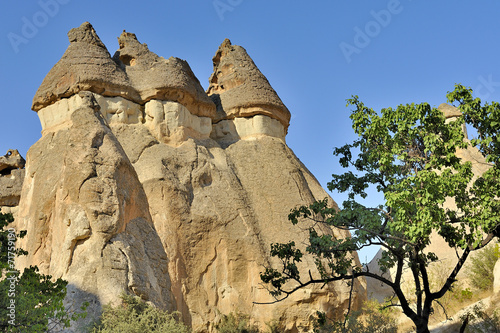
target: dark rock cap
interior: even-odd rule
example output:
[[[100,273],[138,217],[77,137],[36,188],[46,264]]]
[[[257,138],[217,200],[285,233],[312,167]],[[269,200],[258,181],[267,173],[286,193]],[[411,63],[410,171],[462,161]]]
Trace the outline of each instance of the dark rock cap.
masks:
[[[290,113],[266,78],[260,71],[243,47],[231,44],[230,39],[225,39],[217,51],[213,59],[214,71],[210,78],[210,85],[207,92],[217,106],[217,117],[215,121],[237,117],[247,117],[256,114],[263,114],[280,121],[287,130],[290,119]]]
[[[139,95],[130,84],[125,72],[115,63],[104,45],[89,22],[84,22],[81,26],[70,30],[68,34],[70,44],[63,56],[49,72],[38,89],[33,100],[32,108],[35,112],[61,99],[69,97],[83,90],[90,91],[106,96],[121,96],[128,99],[135,100],[139,99]]]
[[[443,114],[446,119],[454,117],[458,117],[462,116],[462,115],[461,111],[457,108],[453,106],[446,103],[443,103],[438,106],[438,110],[440,110]]]
[[[146,44],[139,43],[135,35],[124,31],[118,39],[120,48],[112,58],[90,23],[86,22],[79,27],[71,29],[68,35],[70,44],[63,56],[49,72],[33,98],[32,110],[37,111],[63,98],[67,98],[81,91],[89,91],[106,96],[119,96],[141,104],[153,99],[165,100],[178,102],[186,106],[191,113],[200,116],[215,118],[216,108],[213,102],[204,91],[199,82],[186,61],[172,57],[167,60],[150,51]]]
[[[113,56],[114,61],[125,71],[133,87],[137,90],[143,103],[153,99],[166,100],[179,102],[188,108],[192,114],[200,116],[215,118],[215,106],[203,89],[199,81],[194,74],[186,61],[173,57],[166,59],[157,55],[149,50],[147,44],[141,44],[137,39],[135,34],[124,31],[118,39],[120,48]]]

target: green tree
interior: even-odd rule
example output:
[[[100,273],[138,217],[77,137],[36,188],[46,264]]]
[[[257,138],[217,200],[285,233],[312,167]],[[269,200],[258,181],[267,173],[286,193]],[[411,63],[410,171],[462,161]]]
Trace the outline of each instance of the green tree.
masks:
[[[391,288],[396,296],[392,306],[397,306],[413,321],[417,332],[428,332],[429,317],[441,297],[450,291],[470,253],[487,245],[500,231],[500,203],[497,196],[500,191],[500,138],[500,105],[496,103],[481,105],[479,98],[473,98],[471,89],[458,85],[447,95],[449,103],[455,103],[464,115],[447,124],[442,112],[426,103],[405,105],[383,109],[378,113],[364,105],[356,95],[348,101],[348,105],[355,107],[350,116],[357,140],[334,150],[334,155],[339,156],[341,166],[349,169],[344,174],[334,175],[328,186],[330,191],[347,192],[348,198],[339,211],[329,207],[326,200],[293,209],[289,215],[291,223],[296,224],[307,218],[317,222],[309,230],[306,252],[315,257],[319,275],[299,271],[296,266],[304,254],[291,243],[271,245],[271,255],[280,259],[282,264],[279,268],[269,267],[261,274],[261,280],[271,285],[271,294],[280,300],[307,285],[342,280],[350,281],[362,277],[375,279]],[[444,237],[450,247],[457,249],[459,260],[441,286],[431,291],[429,276],[429,264],[438,260],[436,255],[427,251],[432,231]],[[362,269],[355,263],[351,253],[369,245],[380,245],[385,251],[379,263],[383,272],[392,269],[395,273],[394,280]],[[456,151],[476,148],[482,153],[489,168],[482,176],[474,178],[470,162],[462,161]],[[367,189],[372,187],[383,194],[383,204],[368,208],[356,199],[368,197]],[[403,271],[408,266],[416,286],[410,296],[401,287]],[[323,231],[323,225],[351,231],[352,238],[338,239]],[[462,129],[464,122],[477,129],[478,139],[464,140]],[[446,199],[452,199],[457,209],[448,209],[443,206]]]
[[[85,316],[86,305],[82,306],[80,314],[66,309],[63,304],[66,293],[67,282],[61,279],[51,282],[51,276],[39,274],[36,265],[24,269],[23,273],[15,269],[14,260],[16,256],[28,254],[27,252],[15,247],[16,238],[23,238],[27,232],[23,231],[17,233],[13,228],[5,229],[13,220],[12,215],[0,213],[0,267],[3,279],[0,283],[0,331],[5,332],[46,332],[56,328],[69,328],[71,322]]]

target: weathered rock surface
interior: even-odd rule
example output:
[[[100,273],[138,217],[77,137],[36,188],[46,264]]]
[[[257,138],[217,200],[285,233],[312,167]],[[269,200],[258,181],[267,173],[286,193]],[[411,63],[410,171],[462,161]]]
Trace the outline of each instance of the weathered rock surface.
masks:
[[[92,91],[105,96],[120,96],[134,100],[140,99],[137,92],[132,87],[125,72],[114,62],[106,48],[97,35],[90,23],[86,22],[79,27],[72,29],[68,34],[70,45],[60,60],[49,72],[34,96],[32,109],[37,111],[63,98],[67,98],[81,91]]]
[[[135,35],[124,31],[118,39],[120,48],[112,58],[90,23],[86,22],[79,27],[72,29],[68,34],[70,45],[61,59],[49,72],[34,96],[32,109],[37,111],[60,100],[71,96],[81,91],[91,91],[104,96],[115,97],[119,96],[141,105],[152,99],[178,101],[189,109],[193,114],[205,117],[215,117],[215,105],[206,94],[186,61],[173,57],[166,59],[158,56],[149,50],[146,44],[139,43]]]
[[[23,169],[25,166],[25,162],[24,158],[20,155],[18,151],[10,149],[7,152],[4,156],[0,156],[0,174],[3,175],[10,174],[11,170],[18,169]]]
[[[347,301],[347,290],[341,284],[331,285],[326,288],[311,287],[283,302],[273,305],[257,305],[252,302],[268,302],[273,300],[267,291],[260,286],[259,274],[270,261],[269,252],[271,242],[294,240],[300,243],[307,238],[307,232],[290,226],[286,218],[290,208],[300,203],[310,203],[315,199],[322,199],[327,195],[280,138],[262,137],[255,140],[241,140],[224,150],[212,140],[197,141],[190,139],[176,148],[160,142],[146,147],[134,166],[147,194],[153,219],[170,259],[169,271],[178,309],[196,330],[212,331],[221,314],[237,311],[250,314],[252,318],[262,323],[277,319],[287,324],[290,331],[304,331],[309,325],[308,319],[317,310],[332,312],[345,306]],[[305,258],[302,268],[308,267],[315,274],[314,264],[311,258]],[[132,128],[117,137],[130,136]],[[122,143],[127,152],[130,146],[123,139]],[[349,237],[346,233],[337,232],[338,237]]]
[[[14,207],[18,205],[25,173],[24,166],[25,168],[25,160],[19,153],[17,150],[9,150],[4,156],[0,156],[0,207]],[[8,212],[4,208],[3,213]]]
[[[28,256],[19,257],[19,267],[37,265],[42,273],[49,274],[56,278],[63,278],[68,281],[70,298],[78,304],[85,300],[91,303],[89,320],[99,313],[101,305],[118,301],[122,292],[133,293],[163,308],[171,308],[170,281],[167,270],[168,260],[149,213],[147,199],[129,160],[99,111],[99,107],[91,92],[79,92],[80,106],[72,111],[67,127],[45,134],[28,152],[26,174],[18,216],[17,229],[27,231],[27,237],[20,242],[20,246],[29,252]]]
[[[133,87],[137,90],[141,98],[142,103],[146,102],[152,99],[173,101],[181,103],[195,115],[203,117],[215,118],[215,106],[205,93],[199,82],[186,61],[173,57],[165,59],[148,50],[147,44],[140,44],[134,33],[128,33],[124,31],[118,39],[120,48],[115,54],[113,58],[127,74]]]
[[[290,113],[269,83],[267,79],[260,71],[243,47],[237,45],[233,45],[227,38],[220,46],[213,58],[214,71],[210,78],[210,85],[207,92],[214,101],[217,106],[217,116],[215,122],[225,119],[232,119],[236,117],[249,117],[258,114],[266,115],[281,122],[285,129],[285,134],[288,127],[290,119]]]
[[[186,63],[176,58],[164,59],[151,52],[145,44],[140,44],[134,34],[124,32],[119,38],[120,48],[112,60],[90,25],[86,23],[69,33],[71,44],[60,62],[50,71],[36,95],[33,104],[42,124],[42,138],[29,150],[18,223],[29,232],[24,244],[30,255],[20,261],[21,265],[36,264],[45,272],[69,281],[77,301],[93,296],[98,304],[117,301],[120,290],[137,294],[163,308],[173,308],[181,312],[183,319],[197,332],[212,332],[221,315],[237,312],[248,314],[261,325],[274,320],[284,324],[287,332],[302,332],[311,327],[311,316],[319,310],[336,317],[346,308],[350,287],[341,283],[306,288],[282,302],[270,305],[254,304],[273,300],[260,283],[259,273],[273,260],[269,255],[271,243],[293,240],[300,245],[308,236],[307,231],[290,224],[287,219],[290,209],[328,196],[315,179],[286,145],[285,140],[290,114],[268,82],[244,50],[225,41],[215,56],[210,92],[217,104],[217,110]],[[318,276],[313,259],[305,256],[301,268]],[[356,302],[365,298],[365,290],[362,283],[356,285]],[[349,237],[349,232],[326,230],[340,237]],[[96,70],[96,60],[105,73]]]

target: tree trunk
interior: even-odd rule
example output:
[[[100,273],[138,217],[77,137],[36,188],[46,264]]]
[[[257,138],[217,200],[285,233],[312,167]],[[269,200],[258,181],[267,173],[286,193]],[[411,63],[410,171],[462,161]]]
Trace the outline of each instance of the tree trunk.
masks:
[[[415,323],[416,325],[416,333],[430,333],[429,329],[428,328],[428,320],[422,319],[421,319],[417,322],[419,323]]]

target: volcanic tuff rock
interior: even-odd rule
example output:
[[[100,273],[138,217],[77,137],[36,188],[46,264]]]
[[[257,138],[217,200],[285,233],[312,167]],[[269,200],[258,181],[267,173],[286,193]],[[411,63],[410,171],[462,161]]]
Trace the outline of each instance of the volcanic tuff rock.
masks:
[[[205,93],[198,80],[190,68],[186,61],[173,57],[171,57],[167,60],[157,55],[149,50],[146,44],[140,44],[134,33],[128,33],[124,31],[118,38],[120,49],[114,54],[113,58],[127,74],[134,89],[139,93],[141,100],[136,102],[143,103],[153,99],[175,101],[185,106],[192,114],[203,117],[215,118],[215,106]]]
[[[12,211],[6,207],[13,207],[19,205],[20,196],[25,173],[24,166],[25,168],[25,160],[19,153],[17,150],[8,150],[4,156],[0,156],[0,209],[4,206],[3,213],[11,212]]]
[[[305,288],[282,302],[267,305],[253,303],[274,301],[260,282],[259,273],[269,264],[279,264],[269,254],[271,243],[293,241],[301,247],[308,235],[307,230],[291,225],[287,219],[290,209],[328,196],[315,179],[287,146],[284,139],[291,115],[243,48],[224,42],[214,58],[216,64],[209,91],[217,105],[218,112],[185,61],[174,58],[164,59],[149,51],[147,46],[138,42],[134,34],[124,32],[119,38],[120,48],[112,59],[89,23],[70,31],[70,47],[44,80],[34,99],[33,107],[42,122],[42,137],[27,153],[27,170],[19,210],[19,227],[29,230],[24,244],[30,255],[19,262],[21,266],[36,264],[42,271],[68,280],[78,300],[94,297],[96,313],[102,303],[117,302],[120,290],[136,294],[164,308],[173,308],[181,312],[183,320],[199,332],[213,332],[222,315],[237,311],[248,314],[261,325],[274,320],[286,326],[285,332],[302,332],[311,327],[310,319],[318,310],[337,317],[347,306],[349,287],[340,283]],[[313,259],[305,255],[300,267],[318,276]],[[363,284],[355,284],[356,302],[364,299],[365,292]],[[341,230],[326,230],[338,237],[349,237],[349,233]],[[104,72],[97,71],[98,64]]]
[[[69,282],[69,296],[79,304],[85,300],[90,301],[90,320],[99,313],[101,305],[117,301],[122,292],[127,291],[138,295],[159,306],[171,309],[170,281],[167,270],[168,260],[150,216],[146,197],[129,160],[99,111],[99,106],[91,92],[81,92],[73,98],[80,99],[80,106],[72,111],[70,126],[45,135],[28,151],[26,174],[18,216],[17,229],[27,231],[27,237],[18,243],[30,254],[18,258],[19,266],[37,265],[42,273],[49,274],[56,278],[61,277]]]
[[[37,91],[33,99],[32,110],[37,111],[57,101],[71,96],[81,91],[92,91],[105,96],[120,96],[134,100],[140,100],[139,94],[133,89],[125,72],[112,60],[108,51],[97,35],[90,23],[85,22],[78,28],[71,29],[68,35],[70,45],[58,63],[50,70]]]
[[[265,76],[259,70],[244,48],[236,45],[232,45],[228,38],[220,46],[213,58],[214,71],[209,80],[210,84],[207,92],[217,106],[217,115],[215,122],[225,119],[232,119],[236,117],[249,117],[258,114],[266,115],[281,122],[284,127],[286,132],[290,119],[290,113],[269,83]]]

